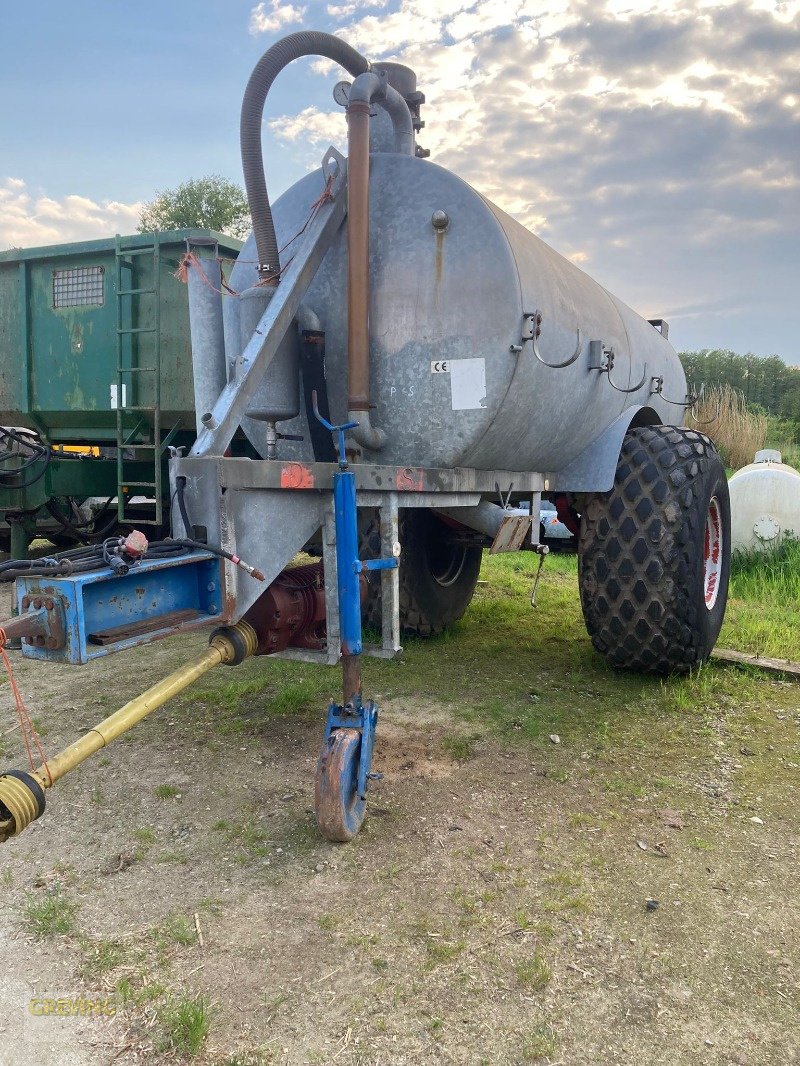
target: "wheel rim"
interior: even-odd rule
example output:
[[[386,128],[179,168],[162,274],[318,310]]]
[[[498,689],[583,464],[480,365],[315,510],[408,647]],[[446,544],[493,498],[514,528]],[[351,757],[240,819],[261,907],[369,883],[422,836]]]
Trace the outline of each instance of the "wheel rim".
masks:
[[[712,610],[716,604],[719,592],[723,553],[723,542],[722,519],[719,503],[716,497],[711,498],[706,516],[704,542],[704,599],[707,610]]]
[[[443,587],[449,587],[455,584],[461,575],[464,568],[467,556],[467,549],[463,545],[453,544],[442,538],[429,546],[428,559],[431,575],[436,583]]]

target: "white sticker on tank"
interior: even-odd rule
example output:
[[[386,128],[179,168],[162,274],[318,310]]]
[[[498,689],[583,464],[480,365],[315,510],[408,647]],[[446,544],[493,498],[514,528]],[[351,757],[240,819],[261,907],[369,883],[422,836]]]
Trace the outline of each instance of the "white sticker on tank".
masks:
[[[116,383],[112,383],[110,386],[110,405],[112,410],[116,410],[118,405],[118,387]],[[122,385],[122,408],[126,407],[127,403],[126,395],[127,387],[124,382]]]
[[[472,358],[471,359],[449,360],[448,365],[450,371],[451,385],[451,406],[453,410],[468,410],[486,408],[486,391],[485,358]]]

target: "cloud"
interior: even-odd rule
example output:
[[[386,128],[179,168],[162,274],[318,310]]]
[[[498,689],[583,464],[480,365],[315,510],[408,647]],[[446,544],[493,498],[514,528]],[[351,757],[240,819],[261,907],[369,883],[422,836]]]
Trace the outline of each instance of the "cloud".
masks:
[[[310,105],[295,115],[284,115],[268,121],[267,125],[276,137],[286,143],[295,143],[299,141],[314,148],[325,147],[332,144],[343,153],[346,149],[346,125],[343,112],[339,110],[335,112],[324,112]],[[319,166],[319,151],[313,157],[308,159],[308,166]]]
[[[763,346],[774,316],[759,323],[751,308],[770,307],[797,285],[796,249],[800,242],[800,98],[796,86],[800,59],[800,2],[775,0],[540,0],[390,0],[379,14],[370,3],[343,2],[329,9],[335,32],[373,60],[393,59],[414,67],[427,99],[420,142],[432,151],[432,159],[454,171],[630,303],[651,314],[707,305],[715,329],[722,327],[720,308],[727,305],[732,347]],[[333,138],[336,116],[310,108],[270,124],[311,166],[317,162],[320,141]],[[338,71],[334,64],[319,62],[312,67],[317,73]],[[793,334],[786,311],[786,337]]]
[[[328,4],[325,9],[327,15],[335,19],[339,19],[348,17],[354,14],[361,9],[367,8],[376,9],[384,8],[387,4],[387,0],[369,0],[365,3],[360,0],[346,0],[341,4]]]
[[[290,3],[282,4],[277,0],[270,0],[270,3],[260,2],[251,10],[249,25],[249,31],[252,36],[264,33],[272,34],[284,27],[301,22],[306,12],[306,7],[298,7]]]
[[[0,181],[0,248],[27,247],[107,237],[117,233],[134,233],[142,207],[141,203],[126,204],[115,201],[97,202],[74,193],[55,200],[42,192],[34,194],[28,191],[25,181],[19,178],[8,177]]]

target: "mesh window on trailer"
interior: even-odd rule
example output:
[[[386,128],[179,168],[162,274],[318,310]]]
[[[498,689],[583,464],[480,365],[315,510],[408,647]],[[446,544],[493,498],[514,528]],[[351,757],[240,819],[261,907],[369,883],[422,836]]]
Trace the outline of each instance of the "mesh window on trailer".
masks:
[[[53,270],[53,305],[55,309],[82,306],[98,306],[104,304],[104,277],[105,269],[102,265],[58,270]]]

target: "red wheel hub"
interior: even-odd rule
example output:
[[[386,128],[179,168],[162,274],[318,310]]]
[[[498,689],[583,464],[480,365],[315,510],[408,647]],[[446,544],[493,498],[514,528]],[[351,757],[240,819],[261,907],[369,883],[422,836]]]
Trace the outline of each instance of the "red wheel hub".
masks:
[[[723,551],[723,542],[722,521],[719,503],[715,496],[710,501],[706,517],[704,539],[704,597],[706,608],[710,611],[715,606],[719,591]]]

